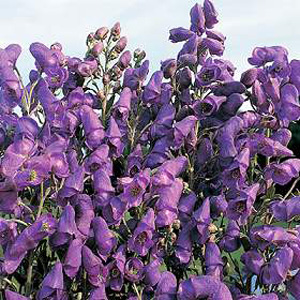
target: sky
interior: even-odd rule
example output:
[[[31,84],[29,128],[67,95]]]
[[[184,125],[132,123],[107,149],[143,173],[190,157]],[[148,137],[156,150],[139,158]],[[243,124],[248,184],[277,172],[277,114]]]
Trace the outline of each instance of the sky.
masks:
[[[24,77],[34,65],[34,61],[29,52],[29,45],[33,42],[42,42],[49,46],[55,42],[61,42],[64,54],[71,56],[83,57],[86,49],[85,42],[87,34],[102,26],[111,27],[117,21],[121,22],[122,32],[128,39],[128,47],[131,51],[138,47],[147,51],[147,57],[151,63],[151,71],[157,70],[160,65],[160,61],[169,58],[175,57],[182,44],[172,44],[168,39],[169,30],[176,27],[189,27],[189,10],[197,1],[184,0],[30,0],[0,0],[0,49],[11,43],[17,43],[22,46],[23,52],[18,62],[18,66]],[[299,28],[300,6],[300,0],[213,0],[214,4],[219,13],[219,23],[215,28],[226,36],[224,59],[230,59],[237,68],[237,77],[249,67],[247,60],[255,46],[283,45],[289,50],[290,58],[300,58],[300,32]]]

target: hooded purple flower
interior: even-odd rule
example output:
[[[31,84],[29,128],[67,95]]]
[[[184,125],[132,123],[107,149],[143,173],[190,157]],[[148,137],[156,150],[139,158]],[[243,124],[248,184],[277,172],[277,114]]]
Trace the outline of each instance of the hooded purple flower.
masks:
[[[127,160],[127,175],[131,177],[132,177],[140,171],[142,166],[143,159],[143,155],[142,148],[140,144],[137,144],[136,148],[128,155]]]
[[[183,156],[179,156],[179,157],[169,160],[162,164],[152,178],[152,183],[155,185],[159,186],[170,185],[174,183],[175,178],[179,176],[185,169],[187,165],[187,158]]]
[[[171,224],[177,219],[178,211],[178,203],[182,194],[183,188],[183,181],[180,179],[175,179],[172,184],[173,185],[163,187],[158,190],[158,194],[159,198],[155,205],[155,209],[157,213],[155,223],[157,227],[163,227]]]
[[[210,275],[218,279],[222,279],[223,273],[222,275],[223,269],[224,262],[222,261],[221,252],[218,246],[215,242],[211,241],[210,242],[206,243],[205,254],[205,259],[206,275]]]
[[[112,290],[116,291],[120,291],[122,288],[124,280],[124,271],[126,258],[125,257],[124,245],[123,245],[118,248],[117,252],[113,255],[114,260],[108,265],[109,275],[108,281],[107,283]]]
[[[101,259],[91,251],[88,247],[84,245],[82,248],[82,260],[83,266],[87,273],[90,284],[96,287],[102,287],[102,285],[106,282],[106,278],[108,274],[107,268],[103,266]]]
[[[193,192],[189,193],[191,194],[186,195],[182,195],[182,196],[179,201],[178,208],[179,213],[178,216],[181,223],[186,223],[191,219],[195,204],[197,200],[196,194]]]
[[[52,237],[51,236],[50,242],[53,247],[58,247],[67,243],[71,240],[73,236],[77,237],[78,233],[77,227],[75,221],[75,212],[74,208],[70,205],[66,205],[60,217],[57,230]]]
[[[180,27],[172,29],[169,32],[169,40],[174,43],[185,41],[191,37],[194,33],[190,30]]]
[[[104,129],[100,120],[97,114],[91,107],[87,105],[83,105],[80,109],[80,118],[82,122],[86,137],[86,142],[87,146],[91,149],[95,149],[100,146],[105,134]]]
[[[221,105],[225,100],[226,102],[226,97],[219,97],[212,95],[210,95],[199,101],[196,101],[193,107],[195,111],[197,116],[201,119],[205,118],[213,114],[218,111]]]
[[[199,242],[200,244],[204,244],[207,240],[209,237],[209,226],[211,222],[210,213],[210,207],[209,198],[206,198],[203,202],[201,206],[194,212],[193,217],[196,223],[197,229],[199,236]]]
[[[258,67],[263,65],[268,62],[271,62],[275,60],[283,60],[287,56],[288,52],[286,49],[280,46],[273,46],[271,47],[257,47],[253,50],[252,55],[253,56],[248,59],[248,62],[252,65],[258,66]]]
[[[127,260],[125,264],[125,278],[131,282],[137,282],[142,279],[143,275],[144,266],[143,262],[140,259],[133,257]]]
[[[247,147],[241,150],[241,151],[235,158],[232,163],[223,173],[223,181],[224,183],[228,188],[237,189],[242,186],[245,182],[247,173],[246,173],[250,163],[250,151]]]
[[[263,256],[256,250],[250,250],[242,254],[241,258],[241,262],[245,265],[246,270],[249,272],[251,272],[257,275],[259,275],[260,271],[263,266],[265,262]]]
[[[49,299],[49,297],[53,297],[55,299],[63,299],[63,296],[67,293],[64,289],[64,284],[63,275],[62,264],[59,262],[57,262],[52,269],[43,280],[41,288],[38,293],[37,296],[37,300]]]
[[[74,278],[78,272],[81,265],[81,254],[83,245],[81,240],[79,239],[74,239],[69,245],[63,265],[64,271],[69,278]]]
[[[112,109],[112,114],[117,122],[119,126],[120,126],[123,121],[125,123],[128,118],[130,113],[131,103],[132,93],[130,89],[126,87],[122,90],[119,100],[114,104],[114,105]]]
[[[145,266],[144,271],[144,278],[143,280],[146,285],[150,286],[154,286],[160,281],[161,275],[159,268],[161,264],[161,260],[159,259],[153,259],[149,264]]]
[[[224,235],[220,242],[220,248],[225,250],[227,252],[233,252],[240,248],[240,229],[236,221],[234,221],[230,220],[226,228],[225,234]]]
[[[110,148],[110,150],[113,156],[118,157],[122,154],[124,147],[124,145],[121,139],[122,137],[122,133],[121,135],[120,129],[115,119],[111,116],[109,120],[109,124],[108,128],[106,132],[106,136],[108,144]]]
[[[111,199],[110,197],[108,204],[102,208],[102,214],[108,225],[119,225],[121,220],[124,216],[125,213],[127,209],[127,204],[122,197],[112,197]]]
[[[218,22],[218,18],[217,20],[218,14],[213,4],[210,0],[205,0],[204,3],[203,7],[205,18],[205,26],[209,29],[213,28],[215,24],[219,23]]]
[[[108,299],[106,295],[105,286],[105,284],[102,284],[101,286],[92,290],[90,294],[89,300],[106,300]]]
[[[205,32],[205,17],[203,7],[199,4],[195,4],[192,8],[190,12],[191,21],[191,25],[190,29],[200,35]],[[206,7],[206,11],[207,15],[209,15],[209,11]]]
[[[214,218],[218,218],[220,215],[225,213],[228,206],[228,204],[223,194],[222,194],[218,196],[211,196],[209,199],[210,203],[210,207],[211,217]]]
[[[133,236],[129,239],[128,244],[128,246],[129,250],[135,252],[140,255],[143,256],[147,255],[149,249],[153,246],[154,242],[152,241],[152,237],[155,229],[154,220],[154,212],[152,208],[150,208],[139,223],[134,231],[134,232]]]
[[[93,178],[93,185],[95,193],[96,194],[94,200],[95,206],[100,206],[102,207],[108,204],[109,198],[113,196],[115,192],[115,190],[111,182],[110,176],[101,168],[94,173]]]
[[[290,294],[296,299],[299,299],[300,295],[300,271],[297,272],[297,273],[292,279],[287,282],[287,289]]]
[[[4,256],[4,270],[9,274],[13,273],[18,267],[29,250],[31,250],[37,247],[40,241],[46,237],[51,235],[55,232],[57,225],[56,219],[49,213],[41,216],[30,226],[26,228],[20,233],[12,244],[7,247]]]
[[[175,111],[176,111],[173,105],[171,104],[166,104],[162,106],[157,115],[156,118],[153,123],[150,130],[151,138],[160,138],[166,135],[170,134],[172,126],[173,121],[175,116]]]
[[[5,299],[8,300],[29,300],[29,298],[21,295],[21,294],[8,290],[5,290]]]
[[[278,200],[272,202],[270,207],[272,213],[277,220],[285,222],[289,222],[292,218],[298,215],[300,215],[300,198],[298,195],[287,200],[281,200],[283,201]]]
[[[240,192],[240,195],[236,198],[229,201],[227,211],[227,215],[229,219],[237,221],[241,223],[241,224],[245,224],[247,222],[247,218],[251,215],[253,207],[254,201],[255,203],[257,193],[259,189],[259,184],[257,183],[250,186]]]
[[[189,262],[192,255],[192,240],[191,236],[192,224],[188,222],[182,229],[179,234],[178,238],[176,242],[176,250],[175,254],[178,259],[179,259],[180,263],[186,264]]]
[[[262,283],[267,285],[274,284],[279,284],[285,280],[293,259],[293,253],[292,249],[286,246],[284,248],[277,250],[275,254],[267,264],[261,268],[260,274],[259,276]]]
[[[272,179],[274,183],[276,183],[280,185],[284,185],[288,183],[292,178],[296,178],[299,174],[300,168],[300,159],[295,158],[293,159],[288,159],[281,163],[272,163],[268,166],[265,169],[265,176],[266,180]]]
[[[1,181],[0,184],[0,211],[4,213],[12,213],[17,206],[18,204],[18,192],[15,184],[13,180],[8,177]]]
[[[60,198],[64,198],[73,196],[83,191],[84,186],[84,182],[83,182],[85,174],[85,171],[83,166],[78,166],[74,173],[72,174],[67,178],[63,187],[59,192],[58,194]]]
[[[124,81],[123,83],[124,87],[128,87],[132,90],[137,90],[143,83],[146,78],[149,71],[149,60],[145,60],[141,65],[139,68],[134,69],[130,68],[126,69],[125,73],[124,74]]]
[[[117,240],[113,233],[112,233],[108,227],[107,223],[105,221],[102,217],[95,217],[92,222],[92,226],[94,234],[94,236],[97,246],[99,255],[103,256],[105,259],[117,244]]]
[[[88,236],[90,231],[91,223],[94,218],[95,214],[91,198],[88,195],[84,194],[78,194],[76,198],[72,203],[74,207],[75,211],[75,220],[78,231],[80,233],[85,236]]]
[[[150,182],[150,169],[146,169],[142,171],[141,171],[135,175],[133,179],[128,184],[124,185],[124,191],[122,194],[122,199],[127,203],[129,207],[136,207],[140,205],[143,200],[143,197],[148,186]]]
[[[259,249],[263,251],[268,247],[272,245],[278,246],[281,247],[285,246],[288,242],[298,241],[298,239],[297,235],[293,232],[286,230],[285,228],[272,225],[262,225],[260,226],[252,227],[250,231],[250,237],[252,245],[259,248]]]
[[[147,103],[152,103],[150,104],[158,103],[160,102],[161,96],[161,92],[162,92],[161,88],[163,76],[163,72],[161,71],[156,71],[158,72],[154,72],[149,82],[145,87],[143,95],[143,100]]]
[[[155,290],[155,296],[154,294],[155,299],[160,300],[174,300],[176,299],[177,285],[177,280],[174,274],[170,272],[166,271],[161,274],[161,276],[160,280],[158,283]]]
[[[280,107],[278,110],[278,115],[280,119],[285,120],[292,121],[296,121],[300,119],[300,110],[299,97],[299,93],[297,89],[294,85],[290,84],[286,84],[281,88],[280,92],[281,96]]]
[[[179,286],[177,296],[179,300],[190,300],[203,299],[207,298],[213,300],[231,300],[233,299],[229,290],[226,285],[219,280],[211,276],[207,275],[203,275],[201,276],[193,277],[189,279],[182,281]]]

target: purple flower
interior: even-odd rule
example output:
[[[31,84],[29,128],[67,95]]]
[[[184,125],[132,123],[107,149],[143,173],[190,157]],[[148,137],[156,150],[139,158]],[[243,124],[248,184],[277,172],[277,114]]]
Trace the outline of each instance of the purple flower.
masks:
[[[94,234],[94,236],[97,246],[99,255],[103,256],[105,259],[117,244],[117,240],[113,233],[112,233],[108,227],[107,223],[105,221],[102,217],[95,217],[92,222],[92,226]]]
[[[137,282],[142,279],[143,275],[144,265],[142,261],[140,259],[133,257],[134,258],[130,258],[126,261],[124,271],[125,269],[125,278],[131,282]]]
[[[240,242],[240,229],[236,221],[234,221],[230,220],[226,228],[225,234],[224,235],[220,242],[220,248],[225,250],[227,252],[233,252],[239,249],[241,243]]]
[[[190,29],[200,35],[204,33],[205,29],[205,17],[203,7],[199,4],[195,4],[192,8],[190,12],[191,21],[191,25]],[[207,9],[206,8],[207,15],[209,14],[209,10]]]
[[[156,71],[158,72],[154,72],[148,83],[145,87],[143,94],[143,99],[146,103],[150,103],[152,104],[156,103],[160,103],[162,89],[161,91],[161,88],[163,76],[163,72],[161,71]]]
[[[192,254],[192,244],[191,231],[192,227],[191,223],[189,223],[185,225],[184,226],[180,232],[178,238],[176,242],[176,250],[175,254],[178,259],[179,259],[180,263],[186,264],[190,261]]]
[[[205,26],[209,29],[213,28],[215,24],[219,23],[217,18],[218,14],[213,4],[210,0],[205,0],[204,3],[203,8],[205,16]]]
[[[280,185],[284,185],[288,183],[292,178],[296,178],[299,174],[300,168],[300,160],[296,158],[292,159],[285,160],[283,163],[272,163],[268,166],[265,169],[265,177],[267,180],[272,179],[273,182],[278,184]]]
[[[63,296],[67,293],[64,289],[64,284],[63,275],[62,264],[59,262],[57,262],[52,269],[43,280],[41,288],[38,293],[37,296],[37,300],[41,300],[50,298],[51,297],[58,299],[64,299]]]
[[[9,290],[5,290],[5,299],[8,300],[29,300],[29,298],[21,295],[21,294]]]
[[[63,265],[64,271],[69,278],[74,278],[78,272],[81,265],[81,254],[83,245],[81,240],[79,239],[74,239],[69,245]]]
[[[170,134],[172,128],[172,124],[175,116],[175,111],[176,111],[173,105],[171,104],[166,104],[161,107],[150,129],[151,138],[160,138],[169,134]]]
[[[174,138],[173,144],[175,149],[179,149],[183,144],[186,139],[191,132],[194,127],[196,123],[197,119],[195,116],[189,116],[180,121],[175,123],[174,128],[173,134]]]
[[[90,295],[89,300],[106,300],[108,299],[106,295],[105,286],[105,284],[102,284],[101,286],[92,290]]]
[[[267,264],[261,268],[260,274],[259,276],[262,283],[267,285],[274,284],[279,284],[285,280],[293,259],[293,253],[292,249],[286,246],[287,247],[277,250],[275,254]]]
[[[56,219],[49,213],[41,216],[30,226],[25,229],[20,233],[12,244],[7,247],[4,256],[4,267],[5,271],[9,274],[13,273],[18,267],[29,250],[35,249],[38,245],[40,241],[46,237],[51,235],[55,232],[57,225]]]
[[[159,198],[155,204],[155,208],[157,212],[155,223],[157,227],[163,227],[171,224],[177,219],[178,211],[178,203],[182,194],[183,188],[183,183],[181,179],[175,179],[172,184],[173,185],[168,186],[164,186],[158,190],[158,194]]]
[[[260,273],[260,271],[263,266],[265,262],[263,256],[256,250],[250,250],[242,254],[241,258],[241,262],[245,265],[247,271],[249,271],[257,275],[261,274]]]
[[[0,211],[4,213],[12,213],[17,206],[18,204],[18,192],[15,184],[13,180],[8,177],[3,180],[5,181],[0,182]]]
[[[108,225],[119,225],[121,220],[123,217],[127,209],[127,204],[122,197],[113,197],[111,199],[110,197],[108,204],[102,208],[102,214]]]
[[[206,198],[203,202],[201,206],[194,212],[193,217],[196,223],[197,229],[199,236],[199,244],[203,244],[208,240],[209,236],[209,226],[211,222],[210,211],[210,207],[209,198]]]
[[[214,277],[218,279],[222,279],[223,273],[222,275],[223,269],[224,262],[222,261],[221,252],[218,246],[215,242],[211,241],[210,241],[206,243],[205,254],[205,259],[206,275],[209,275]]]
[[[92,252],[88,247],[84,245],[82,248],[82,260],[83,266],[87,273],[89,282],[94,286],[97,287],[102,287],[102,285],[106,282],[106,278],[108,274],[107,268],[103,266],[101,259]]]
[[[182,281],[179,286],[177,295],[179,300],[194,300],[204,298],[202,299],[208,298],[212,300],[231,300],[233,299],[229,290],[226,285],[219,280],[211,276],[207,275],[203,275],[201,276],[193,277],[189,279]]]
[[[126,202],[129,207],[136,207],[140,205],[143,200],[143,197],[148,186],[150,182],[150,169],[146,169],[142,171],[141,171],[135,175],[133,179],[127,184],[124,185],[124,191],[122,194],[122,199]]]
[[[144,267],[144,277],[143,281],[144,281],[146,285],[150,286],[154,286],[159,282],[161,277],[161,273],[159,269],[161,263],[160,259],[153,259],[149,264]]]
[[[237,221],[242,224],[244,224],[247,222],[247,218],[251,215],[253,207],[254,201],[255,203],[257,193],[259,189],[259,184],[258,183],[252,185],[241,191],[239,196],[236,198],[229,201],[227,211],[227,215],[229,219]]]
[[[125,250],[123,245],[118,248],[117,252],[113,255],[114,260],[110,263],[109,263],[108,267],[109,273],[108,284],[111,289],[115,291],[120,291],[122,288],[124,280],[124,271],[126,258],[125,257]]]
[[[189,221],[191,219],[195,204],[197,200],[196,194],[193,192],[189,193],[191,194],[186,195],[182,195],[182,196],[179,201],[178,205],[178,209],[179,213],[178,215],[180,222],[184,222],[185,223]]]
[[[121,139],[122,137],[122,133],[121,135],[120,129],[115,119],[111,116],[109,120],[109,125],[107,130],[106,133],[107,142],[110,148],[110,151],[113,156],[118,157],[122,154],[124,148],[124,144],[123,144]]]
[[[191,37],[194,33],[190,30],[180,27],[172,29],[169,32],[169,40],[174,43],[185,41]]]
[[[287,200],[284,200],[280,201],[280,200],[272,202],[270,207],[272,213],[277,220],[285,222],[289,222],[292,218],[298,215],[300,215],[300,198],[298,195]]]
[[[142,256],[145,256],[153,245],[154,243],[152,239],[153,233],[155,228],[154,221],[154,213],[153,209],[150,208],[139,223],[134,231],[134,232],[133,236],[129,239],[128,244],[128,246],[129,250],[133,251]]]
[[[58,247],[67,243],[71,240],[73,236],[77,237],[78,233],[77,227],[75,221],[75,212],[74,208],[70,205],[66,205],[60,217],[58,225],[57,230],[51,238],[50,241],[52,246],[54,247]]]
[[[155,299],[162,300],[171,300],[176,299],[177,285],[177,280],[174,274],[170,272],[166,271],[161,274],[161,276],[160,280],[158,283],[155,290],[155,296],[154,294]]]

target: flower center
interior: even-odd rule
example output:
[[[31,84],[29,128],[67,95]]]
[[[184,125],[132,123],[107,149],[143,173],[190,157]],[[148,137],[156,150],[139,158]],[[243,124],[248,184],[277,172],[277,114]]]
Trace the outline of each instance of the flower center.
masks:
[[[138,235],[137,240],[139,244],[144,244],[147,239],[147,234],[146,232],[142,232],[142,233]]]
[[[32,182],[35,180],[36,180],[37,176],[37,172],[35,170],[31,170],[29,176],[29,181]]]
[[[117,277],[118,277],[120,273],[119,269],[115,267],[115,268],[112,269],[111,273],[112,277],[116,278]]]
[[[141,190],[140,186],[136,185],[135,184],[132,188],[131,186],[130,192],[131,196],[136,197],[140,194]]]
[[[238,179],[240,176],[240,170],[237,168],[231,171],[231,177],[235,179]]]
[[[245,211],[246,207],[246,206],[245,202],[239,202],[238,204],[237,202],[236,211],[240,213],[241,213]]]
[[[212,106],[211,104],[204,102],[203,101],[200,105],[200,107],[201,111],[205,114],[207,114],[211,112],[213,107]]]

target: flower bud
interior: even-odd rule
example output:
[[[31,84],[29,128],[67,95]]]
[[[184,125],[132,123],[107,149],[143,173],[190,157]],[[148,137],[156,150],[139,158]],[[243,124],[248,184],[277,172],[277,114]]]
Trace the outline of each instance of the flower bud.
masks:
[[[105,98],[105,94],[104,90],[99,90],[97,94],[97,95],[102,102]]]
[[[123,70],[125,69],[129,66],[131,59],[131,54],[129,50],[125,51],[120,57],[119,60],[118,65],[122,71]]]
[[[146,53],[145,51],[138,48],[134,51],[134,59],[138,60],[136,61],[141,61],[146,57]]]
[[[117,24],[116,22],[112,28],[111,27],[111,32],[112,36],[116,36],[115,37],[120,35],[121,31],[120,23],[118,21]]]
[[[173,223],[173,228],[179,230],[180,228],[181,223],[179,219],[176,219]]]
[[[214,233],[218,231],[218,228],[215,226],[217,225],[215,225],[212,223],[211,223],[208,228],[208,229],[210,233]]]
[[[165,78],[168,79],[174,76],[176,72],[177,68],[177,63],[175,59],[169,59],[162,62],[161,63],[161,70],[163,71],[164,75]]]
[[[127,44],[127,38],[124,36],[120,38],[115,47],[115,51],[119,53],[120,53],[126,48]]]
[[[103,43],[101,42],[99,42],[95,44],[92,49],[91,52],[93,56],[98,57],[102,51],[103,49]]]
[[[257,78],[257,70],[256,68],[252,68],[242,73],[240,81],[247,87],[251,87],[254,83]]]
[[[93,42],[94,38],[94,33],[91,33],[87,36],[86,45],[88,45]]]
[[[109,74],[104,74],[103,79],[102,80],[104,85],[107,85],[110,81],[111,78],[110,78]]]
[[[111,59],[109,60],[113,60],[116,59],[119,55],[116,51],[112,51],[110,54],[109,58]]]
[[[56,42],[57,43],[52,44],[50,47],[51,50],[55,50],[62,51],[62,45],[60,43]]]
[[[102,40],[106,39],[107,35],[108,35],[109,29],[106,27],[102,27],[98,29],[97,30],[95,34],[95,38],[97,39],[101,39]]]

